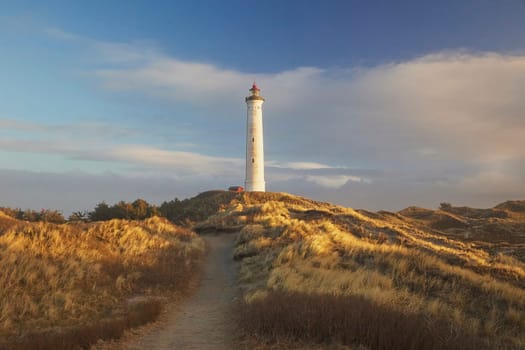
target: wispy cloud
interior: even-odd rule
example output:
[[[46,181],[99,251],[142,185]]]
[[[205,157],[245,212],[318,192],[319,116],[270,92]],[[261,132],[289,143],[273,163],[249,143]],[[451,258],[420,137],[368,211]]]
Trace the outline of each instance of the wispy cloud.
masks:
[[[148,166],[153,166],[157,169],[161,168],[170,169],[174,172],[180,174],[189,174],[215,176],[230,176],[238,174],[242,171],[244,163],[244,159],[209,156],[197,153],[176,151],[164,150],[149,146],[139,145],[125,145],[108,150],[101,159],[107,158],[111,160],[125,161],[139,165],[145,168]],[[93,159],[97,159],[95,154]]]
[[[135,166],[138,170],[171,172],[176,175],[194,175],[205,174],[209,176],[229,176],[240,173],[244,164],[244,160],[233,158],[208,156],[197,153],[161,149],[152,146],[127,144],[122,145],[107,143],[101,143],[94,145],[72,141],[31,140],[12,138],[5,138],[0,141],[0,150],[4,151],[56,155],[77,161],[84,160],[111,163],[124,163]],[[108,164],[106,169],[112,169],[112,164]]]
[[[0,150],[3,151],[57,155],[73,160],[120,164],[129,164],[128,173],[167,174],[179,177],[214,177],[236,179],[240,180],[244,170],[244,159],[238,158],[209,156],[193,152],[189,152],[161,149],[152,146],[127,144],[123,145],[101,144],[88,149],[87,145],[75,142],[65,142],[37,141],[14,139],[1,139],[0,144]],[[309,174],[314,170],[345,171],[338,168],[316,163],[302,163],[287,162],[283,163],[274,163],[279,166],[268,166],[268,178],[279,181],[293,179],[312,182],[318,185],[326,187],[342,187],[347,181],[371,182],[365,178],[351,175],[339,174]],[[105,168],[109,170],[121,172],[110,164]]]
[[[307,175],[305,178],[306,181],[312,182],[319,185],[324,187],[335,188],[340,188],[349,182],[371,183],[371,180],[364,178],[355,176],[343,175]]]
[[[329,165],[313,162],[283,162],[273,161],[269,160],[271,161],[267,161],[265,165],[269,167],[282,168],[297,170],[303,170],[324,169],[330,169],[337,168]]]
[[[48,136],[53,135],[54,137],[61,136],[65,138],[91,138],[117,138],[125,136],[136,136],[141,134],[141,131],[121,125],[116,125],[108,123],[98,122],[81,122],[66,124],[48,124],[30,121],[26,121],[9,118],[0,118],[0,128],[4,134],[13,131],[20,131],[33,133],[39,136]]]

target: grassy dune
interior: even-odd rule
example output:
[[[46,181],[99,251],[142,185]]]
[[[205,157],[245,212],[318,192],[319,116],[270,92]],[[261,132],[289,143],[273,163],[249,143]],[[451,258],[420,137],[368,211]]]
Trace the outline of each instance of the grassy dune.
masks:
[[[0,348],[44,348],[69,349],[79,346],[84,347],[100,338],[118,337],[125,328],[150,321],[160,312],[161,306],[158,295],[163,295],[166,290],[184,291],[188,286],[188,281],[197,268],[205,249],[204,241],[192,232],[176,226],[165,220],[156,217],[142,221],[114,220],[100,223],[55,225],[47,223],[29,223],[16,220],[0,213]]]
[[[197,226],[201,230],[242,226],[236,245],[235,258],[241,261],[240,282],[245,298],[240,309],[241,325],[247,332],[267,341],[279,342],[285,339],[312,342],[337,342],[352,346],[359,345],[374,349],[438,349],[525,348],[525,265],[521,248],[506,241],[490,242],[465,240],[456,224],[454,232],[440,231],[421,218],[408,217],[397,213],[359,211],[279,193],[246,193],[234,200],[228,207]],[[484,225],[494,225],[494,218],[465,218],[456,213],[454,220],[464,221],[463,232],[482,231]],[[498,222],[504,227],[522,224],[519,214],[506,212],[510,220]]]

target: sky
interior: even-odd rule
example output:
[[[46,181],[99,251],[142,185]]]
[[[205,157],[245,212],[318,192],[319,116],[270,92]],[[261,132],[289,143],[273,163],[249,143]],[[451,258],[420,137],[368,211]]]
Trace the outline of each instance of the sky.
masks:
[[[155,205],[176,198],[187,198],[204,191],[244,184],[246,109],[244,98],[255,80],[266,100],[263,109],[267,190],[287,192],[347,206],[375,210],[399,210],[412,204],[435,209],[441,202],[487,208],[506,200],[525,198],[525,0],[430,1],[296,0],[234,1],[6,1],[0,0],[0,206],[59,209],[65,213],[92,209],[97,203],[142,198]]]

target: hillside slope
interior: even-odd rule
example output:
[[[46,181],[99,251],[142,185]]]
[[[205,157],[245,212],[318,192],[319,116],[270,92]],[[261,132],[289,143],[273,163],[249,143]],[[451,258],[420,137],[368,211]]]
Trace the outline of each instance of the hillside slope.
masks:
[[[515,228],[514,234],[521,235],[522,213],[509,212],[509,208],[494,209],[497,216],[476,213],[410,210],[397,213],[360,211],[280,193],[244,193],[236,197],[219,212],[194,228],[201,231],[241,229],[236,244],[235,258],[241,261],[240,283],[244,294],[242,328],[268,340],[292,339],[302,341],[326,342],[336,340],[349,345],[361,344],[374,349],[413,348],[525,348],[525,266],[521,246],[513,246],[509,251],[509,242],[484,242],[468,240],[459,230],[480,232],[482,220],[489,225],[499,224]]]
[[[81,223],[57,225],[46,223],[30,223],[13,219],[0,213],[0,306],[0,349],[70,349],[79,346],[85,348],[99,338],[118,337],[125,328],[138,325],[151,320],[160,312],[160,301],[154,296],[163,295],[165,290],[184,291],[187,287],[188,281],[199,265],[205,250],[204,241],[191,231],[176,226],[164,219],[154,217],[143,221],[115,220],[85,224]]]

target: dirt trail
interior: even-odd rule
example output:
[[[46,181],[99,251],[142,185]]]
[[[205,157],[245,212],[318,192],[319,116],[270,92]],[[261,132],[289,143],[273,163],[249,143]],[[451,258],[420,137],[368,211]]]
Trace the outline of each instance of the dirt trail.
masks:
[[[233,335],[235,331],[231,308],[232,302],[236,295],[235,281],[237,269],[236,265],[232,258],[234,234],[222,234],[220,235],[210,235],[204,237],[209,246],[209,253],[204,268],[201,282],[194,294],[169,311],[162,320],[149,329],[134,336],[120,344],[118,348],[131,350],[148,349],[212,349],[216,350],[233,348]]]

